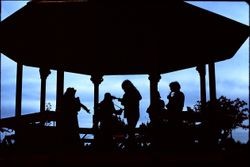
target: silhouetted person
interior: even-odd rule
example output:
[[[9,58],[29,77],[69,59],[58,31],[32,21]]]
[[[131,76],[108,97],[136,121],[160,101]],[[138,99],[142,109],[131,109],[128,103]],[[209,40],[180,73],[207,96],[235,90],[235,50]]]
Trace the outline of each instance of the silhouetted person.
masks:
[[[140,101],[142,98],[141,94],[140,93],[130,80],[124,80],[121,86],[124,91],[124,94],[122,98],[120,99],[118,99],[124,107],[124,116],[127,120],[128,132],[128,142],[131,148],[132,147],[134,146],[134,130],[136,126],[139,119],[140,113]]]
[[[152,148],[155,149],[159,149],[162,145],[163,140],[162,136],[163,130],[163,116],[165,112],[165,104],[163,100],[161,98],[159,91],[157,91],[153,100],[148,108],[146,112],[149,114],[151,128],[151,132]]]
[[[86,112],[90,113],[90,111],[86,106],[81,103],[79,97],[75,97],[76,91],[74,88],[70,87],[68,87],[62,98],[61,106],[61,110],[60,115],[61,113],[60,121],[59,119],[58,125],[63,135],[62,134],[63,139],[62,139],[65,145],[65,147],[72,149],[74,149],[80,146],[80,140],[79,131],[78,116],[77,118],[78,113],[81,109],[82,107]]]
[[[181,87],[179,83],[180,82],[174,81],[169,84],[170,90],[170,92],[168,96],[167,95],[168,101],[168,103],[166,105],[168,117],[169,124],[172,126],[180,126],[181,121],[178,116],[179,116],[180,112],[182,112],[184,105],[185,98],[184,94],[181,90],[180,91]]]
[[[163,115],[166,109],[165,108],[165,104],[163,100],[161,98],[159,91],[157,91],[156,94],[156,96],[150,105],[147,109],[147,111],[146,111],[149,115],[150,121],[152,124],[157,126],[158,125],[162,124],[163,120]]]
[[[98,105],[97,110],[98,111],[97,114],[98,121],[100,124],[100,129],[98,137],[99,137],[98,141],[97,142],[99,148],[107,150],[112,150],[114,146],[113,139],[113,118],[114,114],[121,114],[121,112],[120,110],[116,110],[114,106],[113,99],[115,99],[116,98],[110,95],[112,94],[108,93],[105,93],[104,98]]]
[[[168,96],[167,95],[168,101],[167,105],[166,103],[167,113],[166,111],[167,117],[166,115],[167,123],[167,132],[170,133],[166,136],[168,136],[166,143],[167,147],[171,150],[172,149],[177,149],[181,148],[182,150],[183,145],[186,141],[185,136],[186,138],[185,131],[185,130],[182,125],[182,119],[180,116],[182,115],[180,115],[183,110],[185,97],[183,92],[181,92],[181,88],[180,84],[176,81],[169,83],[170,92]]]

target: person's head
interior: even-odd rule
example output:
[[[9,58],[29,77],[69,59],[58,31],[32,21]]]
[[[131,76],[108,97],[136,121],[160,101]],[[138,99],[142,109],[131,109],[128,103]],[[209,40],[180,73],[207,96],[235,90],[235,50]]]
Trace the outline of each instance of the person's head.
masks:
[[[129,80],[124,80],[122,84],[122,88],[125,92],[126,91],[132,87],[133,87],[133,85],[131,81]]]
[[[65,95],[70,96],[75,96],[76,91],[77,90],[72,87],[68,87],[66,90]]]
[[[110,93],[108,93],[108,92],[104,94],[104,99],[107,100],[112,100],[113,97],[112,97]]]
[[[180,84],[178,83],[180,82],[174,81],[170,83],[169,86],[171,91],[179,91],[181,88]]]

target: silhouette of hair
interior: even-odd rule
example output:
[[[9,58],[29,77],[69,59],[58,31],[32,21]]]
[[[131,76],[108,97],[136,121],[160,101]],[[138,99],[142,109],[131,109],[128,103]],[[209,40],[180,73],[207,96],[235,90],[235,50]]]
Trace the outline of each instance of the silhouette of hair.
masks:
[[[122,85],[122,88],[126,91],[131,90],[135,90],[136,88],[130,80],[127,79],[123,81],[121,87]]]
[[[105,99],[112,99],[112,97],[110,93],[105,93],[104,98]]]
[[[178,81],[174,81],[170,83],[169,86],[171,88],[174,90],[180,90],[181,88],[181,87]]]
[[[74,95],[76,93],[76,89],[75,89],[72,87],[68,87],[65,93],[65,95]]]

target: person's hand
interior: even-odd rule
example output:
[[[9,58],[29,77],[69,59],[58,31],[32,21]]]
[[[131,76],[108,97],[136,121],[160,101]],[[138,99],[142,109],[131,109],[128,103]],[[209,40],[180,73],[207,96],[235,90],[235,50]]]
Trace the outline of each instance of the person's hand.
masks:
[[[173,92],[171,91],[167,97],[169,99],[173,96]]]

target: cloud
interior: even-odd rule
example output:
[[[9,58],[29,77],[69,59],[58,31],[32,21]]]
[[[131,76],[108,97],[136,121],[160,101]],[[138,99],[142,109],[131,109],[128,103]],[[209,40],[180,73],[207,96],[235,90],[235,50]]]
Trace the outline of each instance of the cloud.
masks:
[[[187,2],[189,3],[199,7],[210,11],[223,16],[247,25],[249,24],[249,20],[247,16],[246,18],[246,15],[249,11],[249,7],[247,3],[245,2],[209,2],[195,1],[197,2],[192,1],[191,2]]]
[[[236,80],[224,80],[218,83],[217,84],[217,95],[219,96],[223,95],[229,98],[234,98],[232,99],[240,98],[242,100],[246,100],[244,101],[248,102],[249,95],[248,84],[247,84],[243,82],[239,82]]]
[[[11,1],[3,1],[5,0],[1,1],[2,9],[1,14],[2,18],[1,19],[3,20],[10,15],[15,12],[22,7],[26,5],[29,0],[25,0]]]
[[[15,115],[15,106],[14,99],[5,99],[4,103],[1,103],[1,109],[0,107],[1,113],[0,119],[1,118],[11,117]]]

